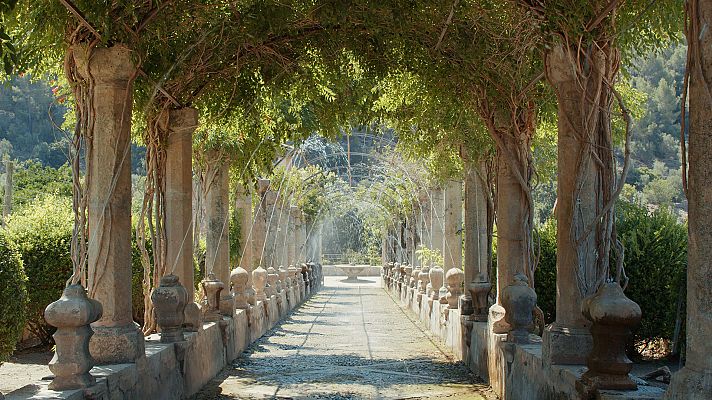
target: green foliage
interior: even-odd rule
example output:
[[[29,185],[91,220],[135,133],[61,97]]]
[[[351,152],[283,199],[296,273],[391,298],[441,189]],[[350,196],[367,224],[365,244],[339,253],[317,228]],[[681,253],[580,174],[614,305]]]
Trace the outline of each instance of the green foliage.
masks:
[[[674,215],[667,208],[660,208],[651,212],[641,205],[619,201],[616,211],[616,226],[619,238],[625,247],[624,263],[626,272],[630,280],[626,295],[640,305],[643,315],[640,326],[634,332],[635,341],[645,344],[656,338],[673,339],[678,302],[686,300],[687,240],[687,226],[679,223]],[[685,315],[680,316],[684,328]],[[685,335],[683,330],[680,337],[684,339]],[[686,310],[683,303],[682,311]]]
[[[556,256],[557,252],[556,241],[556,223],[554,219],[550,219],[536,230],[534,238],[535,247],[536,249],[538,244],[539,258],[539,263],[535,272],[535,290],[537,294],[537,304],[544,314],[545,324],[553,323],[555,319],[556,299]]]
[[[432,265],[443,266],[444,264],[444,259],[442,253],[439,249],[431,249],[425,246],[421,245],[416,251],[416,255],[420,261],[420,265],[427,266],[434,266]]]
[[[67,163],[58,168],[54,168],[50,166],[44,166],[38,161],[30,160],[20,163],[15,166],[13,177],[13,194],[12,199],[13,207],[13,211],[18,211],[39,199],[45,197],[48,193],[61,197],[72,197],[72,184],[71,169]]]
[[[66,110],[65,106],[57,103],[55,96],[59,83],[54,79],[47,79],[31,80],[30,76],[14,77],[0,87],[0,140],[7,140],[11,146],[9,156],[22,161],[32,159],[41,160],[46,165],[58,168],[67,162],[66,153],[68,148],[69,140],[65,133],[57,128],[63,124]]]
[[[21,337],[26,322],[26,307],[28,300],[27,287],[27,279],[24,273],[20,256],[12,243],[4,232],[0,232],[0,282],[3,282],[0,286],[0,364],[8,359],[14,350],[16,344]]]
[[[641,205],[619,200],[616,209],[616,226],[618,237],[625,248],[624,267],[630,280],[625,295],[640,305],[643,316],[640,326],[634,330],[634,340],[636,344],[646,345],[659,338],[672,340],[677,314],[678,301],[684,301],[686,297],[685,286],[687,259],[687,227],[679,223],[674,215],[664,207],[651,212]],[[535,287],[538,297],[538,304],[544,313],[546,323],[552,323],[555,317],[556,299],[556,223],[549,221],[538,230],[535,241],[540,243],[541,249],[539,264],[535,276]],[[684,313],[680,318],[685,321]],[[681,340],[685,337],[682,331]]]
[[[44,343],[51,343],[54,329],[45,322],[43,315],[46,306],[60,297],[66,282],[72,273],[72,265],[70,250],[73,226],[71,199],[54,195],[47,195],[19,212],[12,215],[8,223],[8,237],[16,246],[22,258],[24,269],[31,286],[28,291],[29,301],[27,309],[28,327],[31,333]]]

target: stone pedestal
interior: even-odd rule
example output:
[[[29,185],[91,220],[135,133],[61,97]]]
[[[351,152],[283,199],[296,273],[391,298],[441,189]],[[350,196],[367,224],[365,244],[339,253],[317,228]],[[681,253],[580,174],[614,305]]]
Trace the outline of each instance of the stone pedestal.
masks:
[[[213,273],[209,273],[207,278],[202,281],[201,284],[203,289],[204,297],[202,310],[203,312],[203,320],[206,322],[216,322],[222,320],[220,310],[221,293],[224,289],[224,284],[216,278]]]
[[[198,124],[198,111],[192,107],[168,111],[167,127],[163,128],[168,132],[166,143],[165,197],[166,263],[168,271],[173,271],[186,291],[188,302],[195,302],[195,289],[193,256],[192,189],[192,135]]]
[[[95,379],[89,372],[95,363],[89,351],[89,340],[93,333],[90,324],[100,318],[102,314],[102,305],[97,301],[87,298],[84,288],[80,285],[71,285],[64,290],[60,299],[48,305],[45,311],[45,319],[51,325],[58,329],[53,336],[56,344],[55,354],[49,365],[49,369],[54,373],[55,377],[49,385],[49,389],[58,391],[85,388],[95,384]]]
[[[227,287],[229,285],[230,267],[229,232],[229,161],[226,155],[218,150],[208,150],[206,154],[206,169],[205,173],[207,234],[206,239],[206,270],[213,271],[218,280]],[[221,293],[220,306],[221,314],[231,317],[234,306],[232,297],[227,289]]]
[[[445,280],[447,284],[447,294],[443,297],[444,301],[441,300],[442,303],[447,304],[449,309],[457,309],[460,297],[463,292],[464,272],[458,268],[452,268],[446,273]]]
[[[470,294],[472,301],[473,312],[468,316],[468,320],[482,322],[487,321],[488,311],[489,306],[488,302],[488,298],[492,285],[483,273],[478,273],[474,280],[468,284],[467,288]]]
[[[267,292],[270,297],[278,294],[278,286],[279,276],[275,268],[270,267],[266,269],[268,274],[267,279]]]
[[[187,292],[180,282],[178,276],[169,274],[162,277],[159,285],[150,296],[154,307],[154,312],[157,324],[160,329],[161,343],[170,343],[184,341],[183,329],[183,325],[185,317],[185,308],[188,301]]]
[[[631,329],[638,325],[642,316],[640,307],[634,302],[626,297],[618,283],[604,283],[594,296],[584,300],[583,312],[587,319],[592,321],[593,348],[587,359],[588,371],[584,373],[581,380],[585,386],[596,389],[629,390],[637,390],[637,384],[628,376],[634,364],[626,355],[625,350],[627,342],[632,333]]]
[[[252,272],[254,289],[255,289],[255,296],[257,301],[265,301],[268,297],[266,291],[266,286],[268,274],[266,270],[260,266]]]
[[[250,275],[245,269],[238,267],[231,272],[230,280],[232,287],[232,292],[236,309],[249,309],[249,306],[247,292],[247,287]]]
[[[535,291],[528,286],[528,278],[523,274],[516,274],[512,283],[504,288],[502,294],[502,305],[505,310],[504,320],[510,325],[511,329],[508,336],[508,341],[525,344],[529,343],[529,332],[533,327],[534,320],[533,315],[537,297]]]
[[[74,46],[72,52],[81,78],[90,83],[93,111],[93,120],[91,136],[93,150],[86,162],[87,174],[90,178],[87,186],[88,206],[88,296],[102,303],[103,311],[102,317],[91,326],[94,332],[90,344],[90,352],[98,364],[130,363],[144,356],[144,344],[142,332],[132,319],[131,281],[131,152],[130,139],[133,96],[133,80],[136,75],[135,57],[131,50],[118,44],[109,48],[80,46]]]
[[[281,292],[287,290],[287,285],[288,271],[286,267],[282,265],[281,265],[278,270],[279,280]]]
[[[434,266],[436,267],[431,268],[429,272],[430,282],[432,290],[430,296],[431,300],[435,301],[439,300],[440,296],[440,290],[442,289],[444,278],[444,273],[443,269],[438,266]]]

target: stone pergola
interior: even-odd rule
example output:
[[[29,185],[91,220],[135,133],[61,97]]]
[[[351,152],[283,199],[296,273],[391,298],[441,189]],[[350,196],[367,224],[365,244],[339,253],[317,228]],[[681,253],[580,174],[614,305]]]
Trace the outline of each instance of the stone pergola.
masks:
[[[49,366],[57,377],[32,398],[101,399],[182,398],[194,393],[246,348],[317,290],[321,282],[318,258],[306,265],[305,243],[310,240],[305,230],[301,211],[284,200],[283,219],[270,218],[275,197],[269,188],[269,181],[261,180],[256,191],[243,187],[236,199],[242,227],[242,249],[239,263],[230,260],[229,239],[229,157],[218,149],[206,152],[205,202],[207,221],[206,276],[199,296],[195,296],[192,207],[194,194],[192,135],[198,125],[198,111],[192,108],[170,109],[166,151],[166,274],[151,296],[160,333],[144,336],[131,314],[131,190],[130,163],[131,99],[136,69],[130,50],[118,45],[110,48],[95,49],[90,59],[79,49],[73,53],[81,72],[91,68],[97,121],[92,138],[93,154],[87,162],[88,186],[89,265],[88,292],[78,285],[69,286],[60,300],[47,307],[47,320],[57,327],[57,352]],[[264,259],[274,264],[275,252],[290,266],[281,268],[277,285],[266,286]],[[261,254],[269,242],[275,243],[274,232],[281,232],[282,245],[271,246],[268,258]]]

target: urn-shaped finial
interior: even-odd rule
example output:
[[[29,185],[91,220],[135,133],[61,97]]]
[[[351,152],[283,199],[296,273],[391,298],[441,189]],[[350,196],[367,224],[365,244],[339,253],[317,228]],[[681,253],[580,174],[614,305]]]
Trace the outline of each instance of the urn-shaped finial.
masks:
[[[457,268],[452,268],[446,273],[445,280],[447,287],[447,293],[444,297],[445,303],[447,303],[449,309],[457,309],[459,299],[463,292],[464,273],[461,269]]]
[[[434,266],[434,267],[430,269],[429,274],[431,286],[432,291],[430,297],[434,300],[439,300],[439,292],[443,285],[444,276],[444,272],[442,268],[438,266]]]
[[[269,296],[277,295],[278,291],[278,286],[279,276],[275,268],[271,266],[267,268],[268,275],[267,280],[268,285],[267,288],[267,292]]]
[[[528,283],[528,279],[522,272],[515,275],[512,283],[503,289],[502,294],[502,305],[505,310],[505,314],[504,319],[512,328],[508,336],[508,340],[518,343],[529,343],[529,332],[534,323],[533,312],[536,305],[537,296],[534,290],[529,287]]]
[[[418,286],[417,286],[419,294],[426,294],[427,286],[429,282],[429,274],[430,268],[427,266],[423,266],[419,272],[418,277]]]
[[[187,290],[180,284],[178,276],[171,274],[161,277],[159,286],[153,290],[151,297],[157,324],[160,329],[161,343],[171,343],[185,340],[183,333],[183,325],[185,318],[185,309],[187,302]]]
[[[287,281],[288,277],[288,271],[286,267],[282,265],[278,268],[279,279],[281,284],[281,290],[283,291],[287,289],[288,287]]]
[[[255,296],[257,301],[262,301],[266,300],[267,296],[266,289],[266,285],[268,276],[268,272],[261,266],[253,270],[252,274],[253,280],[253,284],[255,291]]]
[[[470,317],[471,320],[478,321],[487,321],[488,311],[489,307],[488,300],[488,296],[492,286],[484,273],[480,272],[476,276],[468,285],[468,290],[471,294],[473,306],[473,312]]]
[[[224,284],[220,281],[216,279],[215,275],[211,272],[201,283],[204,295],[203,306],[203,320],[207,322],[215,322],[221,320],[220,307],[220,303],[221,293],[224,289]]]
[[[627,298],[619,284],[615,282],[607,282],[602,285],[594,295],[585,299],[582,304],[582,311],[585,317],[594,323],[591,328],[593,339],[593,348],[587,359],[588,370],[582,377],[583,382],[601,389],[624,390],[636,390],[638,385],[628,376],[634,364],[627,356],[625,352],[626,343],[631,334],[631,330],[639,324],[642,316],[641,310],[638,304]]]
[[[84,388],[95,385],[95,378],[88,373],[95,363],[89,352],[89,341],[93,333],[90,324],[98,320],[102,314],[102,306],[98,301],[88,298],[85,290],[81,285],[75,284],[65,288],[60,299],[48,305],[45,310],[45,321],[58,329],[53,335],[56,345],[55,354],[49,364],[49,369],[54,373],[55,377],[49,385],[50,390],[66,390]]]
[[[232,287],[232,292],[236,309],[248,309],[249,307],[247,296],[247,286],[249,279],[249,273],[244,269],[239,266],[231,271],[230,280]]]

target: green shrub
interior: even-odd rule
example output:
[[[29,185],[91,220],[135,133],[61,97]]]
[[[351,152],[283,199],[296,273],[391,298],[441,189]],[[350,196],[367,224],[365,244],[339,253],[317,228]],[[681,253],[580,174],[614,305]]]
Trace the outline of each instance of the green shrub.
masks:
[[[616,212],[618,237],[625,247],[624,267],[630,280],[625,295],[640,305],[643,315],[640,326],[634,331],[635,342],[645,344],[659,338],[671,340],[673,337],[679,299],[683,302],[681,310],[685,311],[687,255],[687,227],[677,221],[676,217],[667,209],[663,208],[650,212],[643,206],[625,202],[619,202]],[[684,341],[684,325],[685,317],[684,312],[681,316],[683,330],[680,337]]]
[[[554,322],[555,318],[556,302],[556,256],[557,252],[556,235],[556,224],[555,220],[549,220],[538,229],[534,235],[534,243],[539,252],[539,263],[534,275],[535,286],[535,290],[537,294],[537,304],[543,312],[545,323],[548,324]]]
[[[22,334],[26,319],[26,306],[28,299],[26,288],[26,277],[23,271],[21,258],[19,254],[3,232],[0,232],[0,283],[0,328],[0,364],[10,356]]]
[[[685,288],[687,260],[687,227],[677,221],[672,213],[662,208],[650,213],[645,207],[620,200],[616,207],[616,226],[618,237],[625,248],[624,266],[629,279],[626,295],[641,306],[642,320],[640,325],[634,332],[633,342],[644,345],[659,339],[673,339],[679,299],[683,303],[681,308],[684,312]],[[543,224],[535,238],[535,242],[540,242],[541,254],[535,277],[535,287],[538,297],[538,305],[544,312],[546,324],[553,322],[555,317],[556,299],[556,224],[553,220]],[[683,330],[679,338],[684,341],[684,327],[685,315],[680,315]],[[615,256],[611,257],[612,276],[615,274]]]
[[[66,282],[72,273],[72,264],[70,252],[73,224],[71,198],[48,195],[12,215],[8,222],[8,237],[16,246],[21,256],[27,278],[31,285],[28,290],[29,300],[27,311],[28,330],[45,344],[53,343],[51,337],[55,329],[46,323],[43,316],[46,306],[60,297]]]

